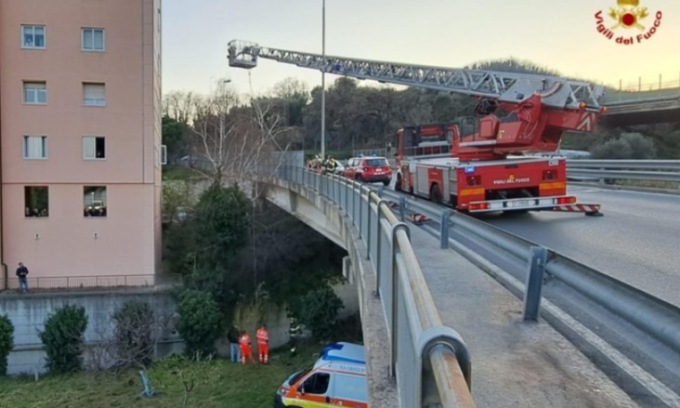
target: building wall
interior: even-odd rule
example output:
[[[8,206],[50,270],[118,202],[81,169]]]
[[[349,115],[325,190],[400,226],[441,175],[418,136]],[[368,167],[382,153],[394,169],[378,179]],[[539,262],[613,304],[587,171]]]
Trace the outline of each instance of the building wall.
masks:
[[[39,0],[3,0],[0,4],[0,122],[2,181],[2,256],[12,275],[18,261],[26,263],[32,277],[101,275],[154,274],[160,262],[160,168],[159,159],[161,138],[160,25],[160,0],[61,0],[54,2]],[[24,186],[48,186],[49,215],[45,217],[25,217]],[[83,186],[106,186],[107,217],[84,217]],[[46,49],[22,49],[21,24],[45,25]],[[47,159],[27,160],[23,156],[23,135],[47,135]],[[103,28],[105,32],[105,52],[85,52],[81,50],[81,31],[83,27]],[[44,105],[28,105],[23,103],[23,81],[42,81],[46,83],[48,102]],[[83,160],[83,136],[103,136],[106,140],[106,159]],[[83,83],[105,83],[106,107],[83,106]]]

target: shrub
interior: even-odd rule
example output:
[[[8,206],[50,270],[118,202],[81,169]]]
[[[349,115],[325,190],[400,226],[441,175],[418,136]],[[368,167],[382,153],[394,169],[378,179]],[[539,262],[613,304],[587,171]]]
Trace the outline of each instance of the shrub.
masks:
[[[148,303],[135,300],[132,300],[127,302],[113,314],[112,318],[115,323],[114,338],[114,353],[116,360],[116,364],[119,368],[123,368],[131,366],[139,366],[146,367],[152,360],[155,344],[153,336],[153,328],[155,323],[154,314]]]
[[[219,309],[216,303],[209,293],[195,290],[185,290],[180,296],[178,307],[179,319],[177,329],[185,342],[185,350],[188,355],[211,355],[215,352],[214,347],[214,343],[220,335],[220,322],[222,317]]]
[[[326,286],[308,293],[292,305],[291,310],[293,316],[310,330],[315,340],[330,340],[334,335],[336,330],[339,310],[344,307],[342,300],[336,295],[332,288],[327,285]]]
[[[44,331],[40,332],[39,334],[47,355],[47,369],[52,373],[65,373],[79,371],[82,363],[81,354],[83,342],[83,335],[88,324],[88,320],[85,310],[82,306],[70,305],[65,305],[47,318]]]
[[[4,376],[7,371],[7,358],[9,354],[13,347],[13,335],[14,329],[13,325],[11,321],[7,315],[0,315],[0,376]]]
[[[608,140],[602,144],[596,145],[591,148],[591,151],[593,159],[634,159],[638,160],[647,159],[652,159],[656,158],[656,147],[653,139],[645,136],[639,133],[622,133],[619,137]]]

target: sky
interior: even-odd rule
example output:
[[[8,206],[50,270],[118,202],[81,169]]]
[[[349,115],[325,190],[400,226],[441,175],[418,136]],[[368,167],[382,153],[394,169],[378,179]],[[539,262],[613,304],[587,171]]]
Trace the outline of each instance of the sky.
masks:
[[[643,84],[658,84],[660,75],[663,82],[673,82],[680,87],[680,0],[639,0],[639,8],[646,7],[649,16],[637,20],[644,28],[612,28],[612,40],[597,31],[596,13],[602,9],[603,26],[610,29],[617,22],[608,15],[611,8],[620,10],[616,0],[504,0],[325,0],[326,32],[326,54],[345,57],[457,68],[476,62],[512,57],[529,61],[557,71],[563,75],[615,86],[637,85],[640,78]],[[321,54],[322,45],[322,0],[162,0],[162,52],[163,94],[173,91],[190,91],[206,94],[214,90],[219,79],[230,79],[229,85],[244,94],[261,94],[270,92],[275,84],[287,78],[296,78],[306,83],[310,89],[321,82],[321,72],[261,58],[257,67],[250,70],[229,67],[226,57],[228,41],[235,39],[250,41],[266,47]],[[618,44],[615,39],[632,37],[634,44]],[[647,34],[650,38],[637,42],[637,34]],[[326,74],[327,87],[337,77]],[[661,18],[654,27],[657,11]]]

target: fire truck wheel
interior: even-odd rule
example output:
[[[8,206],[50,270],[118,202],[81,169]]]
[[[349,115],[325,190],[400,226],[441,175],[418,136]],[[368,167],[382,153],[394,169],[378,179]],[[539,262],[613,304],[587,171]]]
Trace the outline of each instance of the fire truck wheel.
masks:
[[[431,201],[437,204],[441,204],[442,202],[442,197],[438,184],[433,184],[430,191],[430,197]]]

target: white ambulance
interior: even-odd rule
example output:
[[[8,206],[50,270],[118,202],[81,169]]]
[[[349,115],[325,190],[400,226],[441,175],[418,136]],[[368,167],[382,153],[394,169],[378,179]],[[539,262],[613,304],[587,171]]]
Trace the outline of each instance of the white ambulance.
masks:
[[[324,347],[320,357],[311,368],[293,374],[280,386],[275,397],[274,408],[323,408],[330,407],[369,408],[364,346],[356,344],[343,342],[337,342]]]

